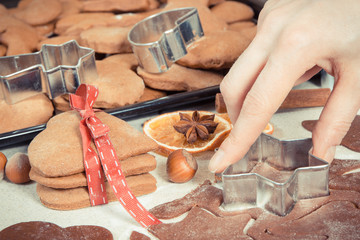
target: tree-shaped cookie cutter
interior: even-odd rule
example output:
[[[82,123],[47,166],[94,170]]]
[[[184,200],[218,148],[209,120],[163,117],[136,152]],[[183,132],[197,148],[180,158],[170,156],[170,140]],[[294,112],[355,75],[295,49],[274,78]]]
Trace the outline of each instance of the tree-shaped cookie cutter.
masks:
[[[172,63],[176,61],[187,54],[187,46],[204,35],[201,23],[196,8],[179,8],[152,15],[137,23],[130,31],[128,35],[128,39],[132,46],[133,51],[140,65],[145,71],[153,73],[159,73],[167,71],[171,67]]]
[[[294,140],[280,140],[270,135],[262,134],[252,146],[244,158],[227,168],[222,175],[224,201],[222,207],[226,210],[230,211],[255,207],[259,207],[281,216],[288,214],[298,200],[304,199],[329,195],[328,180],[329,164],[325,161],[310,154],[309,151],[312,145],[311,138]],[[277,169],[290,171],[291,175],[285,182],[276,182],[256,173],[251,172],[252,168],[259,163],[266,164]]]
[[[91,80],[97,78],[97,74],[94,54],[94,50],[89,48],[81,47],[73,40],[60,45],[44,44],[39,52],[5,57],[0,57],[0,100],[3,99],[9,104],[13,104],[22,100],[40,93],[45,93],[52,99],[65,93],[73,93],[82,82]]]

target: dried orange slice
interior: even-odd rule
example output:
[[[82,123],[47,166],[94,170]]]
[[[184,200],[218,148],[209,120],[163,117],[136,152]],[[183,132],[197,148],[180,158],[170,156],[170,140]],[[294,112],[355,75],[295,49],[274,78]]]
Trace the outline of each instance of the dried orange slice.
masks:
[[[272,124],[270,123],[269,122],[263,131],[263,133],[269,134],[270,135],[274,132],[274,128]]]
[[[191,144],[187,142],[186,137],[182,134],[176,131],[173,126],[175,124],[180,120],[179,112],[187,114],[191,116],[194,111],[175,111],[177,112],[166,113],[158,116],[145,122],[143,128],[144,133],[158,143],[159,147],[158,153],[167,156],[172,152],[178,149],[185,149],[191,153],[198,153],[206,151],[213,150],[219,147],[223,141],[228,135],[232,127],[230,121],[221,114],[215,114],[215,122],[219,123],[214,133],[209,135],[209,139],[205,140],[198,139],[197,141]],[[211,115],[215,113],[206,111],[198,111],[200,116],[207,115]]]

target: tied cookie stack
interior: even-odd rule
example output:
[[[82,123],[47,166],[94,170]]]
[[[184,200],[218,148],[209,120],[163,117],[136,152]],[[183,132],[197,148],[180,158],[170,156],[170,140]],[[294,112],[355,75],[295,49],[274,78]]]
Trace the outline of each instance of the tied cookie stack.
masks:
[[[83,158],[82,139],[79,129],[80,115],[75,111],[69,111],[64,113],[57,115],[48,122],[46,129],[36,136],[29,146],[28,153],[31,166],[30,178],[37,182],[37,193],[42,203],[47,207],[60,210],[69,210],[87,207],[91,205],[88,189]],[[124,121],[108,114],[104,112],[96,112],[95,116],[99,118],[110,130],[108,134],[117,156],[128,186],[134,195],[138,196],[150,193],[156,191],[156,180],[149,172],[156,168],[156,161],[154,157],[147,152],[157,149],[157,144],[152,140],[142,133],[138,131]],[[108,201],[118,201],[107,181],[105,184]],[[92,148],[95,149],[95,145],[91,143]]]

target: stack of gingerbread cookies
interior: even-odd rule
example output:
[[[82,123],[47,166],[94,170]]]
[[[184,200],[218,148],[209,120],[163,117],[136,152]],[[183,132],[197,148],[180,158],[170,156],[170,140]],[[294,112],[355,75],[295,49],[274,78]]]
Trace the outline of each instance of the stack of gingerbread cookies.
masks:
[[[80,116],[76,111],[68,111],[52,118],[48,123],[46,129],[36,136],[29,146],[28,153],[31,166],[30,178],[37,182],[37,193],[42,203],[47,207],[60,210],[68,210],[82,208],[90,206],[90,202],[83,160],[82,141],[79,128]],[[157,149],[157,144],[141,132],[135,129],[127,123],[120,119],[103,112],[97,112],[96,115],[102,122],[110,128],[109,136],[118,157],[119,163],[126,178],[129,187],[135,196],[139,196],[156,191],[156,180],[149,172],[156,168],[156,158],[147,152]],[[109,202],[117,200],[107,182],[106,183],[106,189]]]

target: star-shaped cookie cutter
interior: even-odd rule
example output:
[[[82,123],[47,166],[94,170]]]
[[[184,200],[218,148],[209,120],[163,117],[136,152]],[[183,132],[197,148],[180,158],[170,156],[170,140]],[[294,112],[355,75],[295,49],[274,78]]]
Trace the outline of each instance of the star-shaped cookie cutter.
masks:
[[[226,210],[230,211],[255,207],[259,207],[281,216],[288,214],[298,200],[303,199],[325,196],[329,194],[328,181],[329,163],[308,153],[313,143],[311,138],[292,140],[280,140],[270,135],[262,134],[252,146],[244,158],[227,168],[222,174],[223,188],[223,195],[224,201],[222,207]],[[252,171],[255,165],[260,163],[265,164],[270,168],[275,169],[280,172],[283,170],[289,174],[283,179],[288,179],[280,182],[272,180]]]
[[[130,31],[128,35],[128,39],[132,46],[133,51],[140,65],[145,71],[153,73],[159,73],[167,71],[171,67],[172,63],[176,61],[187,54],[187,46],[204,35],[198,13],[196,8],[179,8],[152,15],[137,23]]]
[[[3,99],[9,104],[13,104],[22,100],[40,93],[45,93],[52,99],[64,93],[73,93],[84,80],[91,80],[97,78],[97,74],[95,62],[94,50],[89,48],[79,46],[75,40],[59,45],[44,44],[40,51],[34,53],[3,57],[0,58],[0,100]]]

